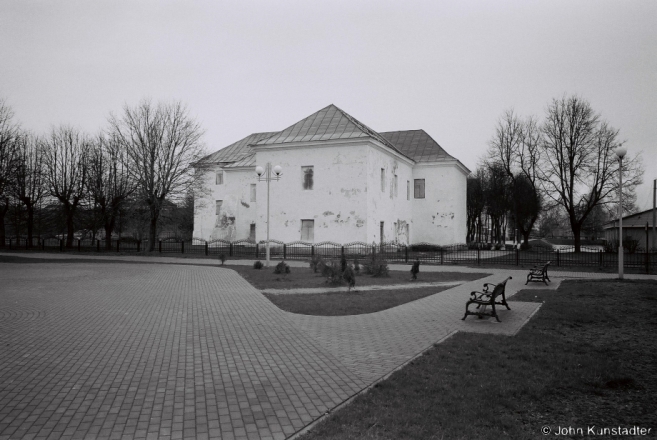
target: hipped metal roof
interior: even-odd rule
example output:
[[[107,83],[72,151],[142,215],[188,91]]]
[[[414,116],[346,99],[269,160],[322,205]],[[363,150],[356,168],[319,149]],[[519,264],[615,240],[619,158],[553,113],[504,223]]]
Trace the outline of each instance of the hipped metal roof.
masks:
[[[370,138],[379,142],[394,151],[417,162],[429,162],[450,160],[454,159],[432,138],[423,130],[394,131],[378,133],[339,108],[332,104],[279,132],[272,132],[254,133],[220,150],[201,159],[200,163],[209,164],[221,164],[227,168],[250,166],[255,165],[255,155],[251,147],[278,144],[346,139]]]

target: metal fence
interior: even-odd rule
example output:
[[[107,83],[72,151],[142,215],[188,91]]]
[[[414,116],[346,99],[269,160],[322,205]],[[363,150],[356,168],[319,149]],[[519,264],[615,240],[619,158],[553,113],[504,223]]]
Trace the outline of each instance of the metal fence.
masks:
[[[455,264],[476,266],[495,265],[513,265],[517,266],[542,265],[550,261],[553,267],[613,268],[618,266],[618,252],[605,252],[599,249],[583,247],[576,253],[572,247],[556,249],[538,246],[525,250],[520,250],[512,246],[506,246],[501,249],[485,249],[480,246],[462,244],[443,246],[427,243],[404,244],[394,243],[369,244],[362,242],[342,244],[332,242],[310,243],[299,241],[287,243],[270,239],[270,256],[277,259],[308,260],[318,255],[325,259],[337,259],[343,256],[350,260],[359,259],[362,263],[364,259],[373,254],[377,254],[391,263],[407,263],[419,260],[425,263],[443,265]],[[187,241],[172,239],[157,240],[153,251],[164,254],[193,254],[203,256],[223,256],[228,259],[265,259],[266,241],[256,242],[245,240],[231,242],[224,240],[207,241],[195,238]],[[35,237],[30,244],[26,238],[7,238],[4,247],[11,249],[26,249],[56,251],[103,252],[141,252],[148,249],[148,241],[129,238],[110,240],[74,240],[71,247],[67,247],[64,240],[57,238],[39,238]],[[657,252],[625,252],[624,257],[624,267],[651,274],[657,273]]]

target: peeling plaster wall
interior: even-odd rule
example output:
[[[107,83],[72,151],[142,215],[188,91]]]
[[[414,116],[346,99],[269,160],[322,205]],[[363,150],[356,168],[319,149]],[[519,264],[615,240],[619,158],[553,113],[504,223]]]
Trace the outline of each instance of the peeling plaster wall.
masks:
[[[301,220],[314,220],[314,242],[331,241],[342,243],[366,240],[367,205],[367,195],[366,191],[368,147],[364,141],[327,146],[304,146],[297,148],[271,148],[258,149],[256,153],[256,163],[263,167],[269,162],[282,167],[282,176],[280,180],[271,182],[270,210],[271,215],[270,238],[286,242],[301,240]],[[262,204],[258,202],[256,240],[266,240],[266,182],[259,182],[257,189]],[[303,190],[301,166],[314,166],[313,190]]]
[[[412,210],[412,203],[406,199],[406,183],[409,179],[412,183],[412,165],[407,161],[376,148],[370,148],[368,156],[368,181],[367,238],[366,242],[370,245],[373,241],[378,244],[381,240],[380,227],[380,222],[384,221],[384,241],[391,241],[397,240],[402,243],[408,243],[405,234],[399,235],[400,224],[411,224]],[[381,168],[385,169],[385,180],[382,192],[381,177]],[[394,190],[394,174],[398,175],[397,196]],[[412,236],[414,228],[410,226]]]
[[[220,185],[215,185],[215,172],[221,168],[217,166],[214,170],[206,172],[204,176],[204,189],[195,195],[194,228],[194,237],[209,241],[217,239],[223,239],[231,241],[248,238],[250,233],[250,225],[256,221],[256,208],[257,202],[250,202],[250,184],[257,182],[254,169],[248,169],[224,169],[224,183]],[[220,216],[216,216],[216,200],[223,200]],[[260,193],[256,190],[256,201],[267,195]]]
[[[443,245],[459,243],[464,243],[466,236],[466,176],[455,164],[436,164],[432,165],[416,165],[413,171],[413,179],[425,179],[425,199],[413,199],[412,208],[413,223],[411,236],[413,242],[427,242]]]

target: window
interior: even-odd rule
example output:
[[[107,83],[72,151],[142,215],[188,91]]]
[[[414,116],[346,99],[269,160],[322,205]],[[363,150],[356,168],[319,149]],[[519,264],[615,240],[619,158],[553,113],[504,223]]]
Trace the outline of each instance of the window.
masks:
[[[314,181],[314,166],[301,166],[302,176],[302,184],[304,190],[312,190]]]
[[[397,197],[398,195],[398,176],[396,175],[394,175],[394,196]]]
[[[216,174],[216,185],[220,185],[223,184],[223,171],[217,171]]]
[[[301,220],[301,241],[310,242],[314,242],[314,220]]]
[[[381,192],[385,192],[385,169],[383,168],[381,168]]]
[[[221,211],[222,203],[223,205],[223,200],[216,200],[216,215],[220,215]]]
[[[414,198],[419,199],[425,198],[425,179],[414,179]]]
[[[407,180],[407,186],[406,190],[407,196],[407,200],[410,200],[410,181]]]
[[[256,184],[250,184],[250,202],[256,202]]]

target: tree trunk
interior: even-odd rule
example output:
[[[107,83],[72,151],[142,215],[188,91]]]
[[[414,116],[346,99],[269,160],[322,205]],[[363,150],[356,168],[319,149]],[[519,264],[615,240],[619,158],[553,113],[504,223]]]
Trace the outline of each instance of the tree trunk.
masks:
[[[153,252],[155,248],[155,244],[157,235],[157,224],[159,215],[159,211],[155,207],[151,206],[151,216],[149,224],[149,239],[148,252]]]
[[[34,214],[34,205],[31,203],[27,204],[26,205],[28,218],[27,216],[27,232],[28,248],[31,248],[33,243],[33,236]]]
[[[572,225],[572,230],[574,237],[574,250],[577,254],[581,251],[581,225]]]
[[[6,237],[5,232],[5,220],[4,222],[6,212],[8,211],[8,203],[6,199],[4,205],[0,205],[0,248],[4,248],[5,246]]]
[[[106,243],[105,247],[109,252],[112,248],[111,242],[112,234],[114,228],[115,220],[114,215],[112,214],[109,219],[105,221],[104,225],[105,231],[105,237]]]

